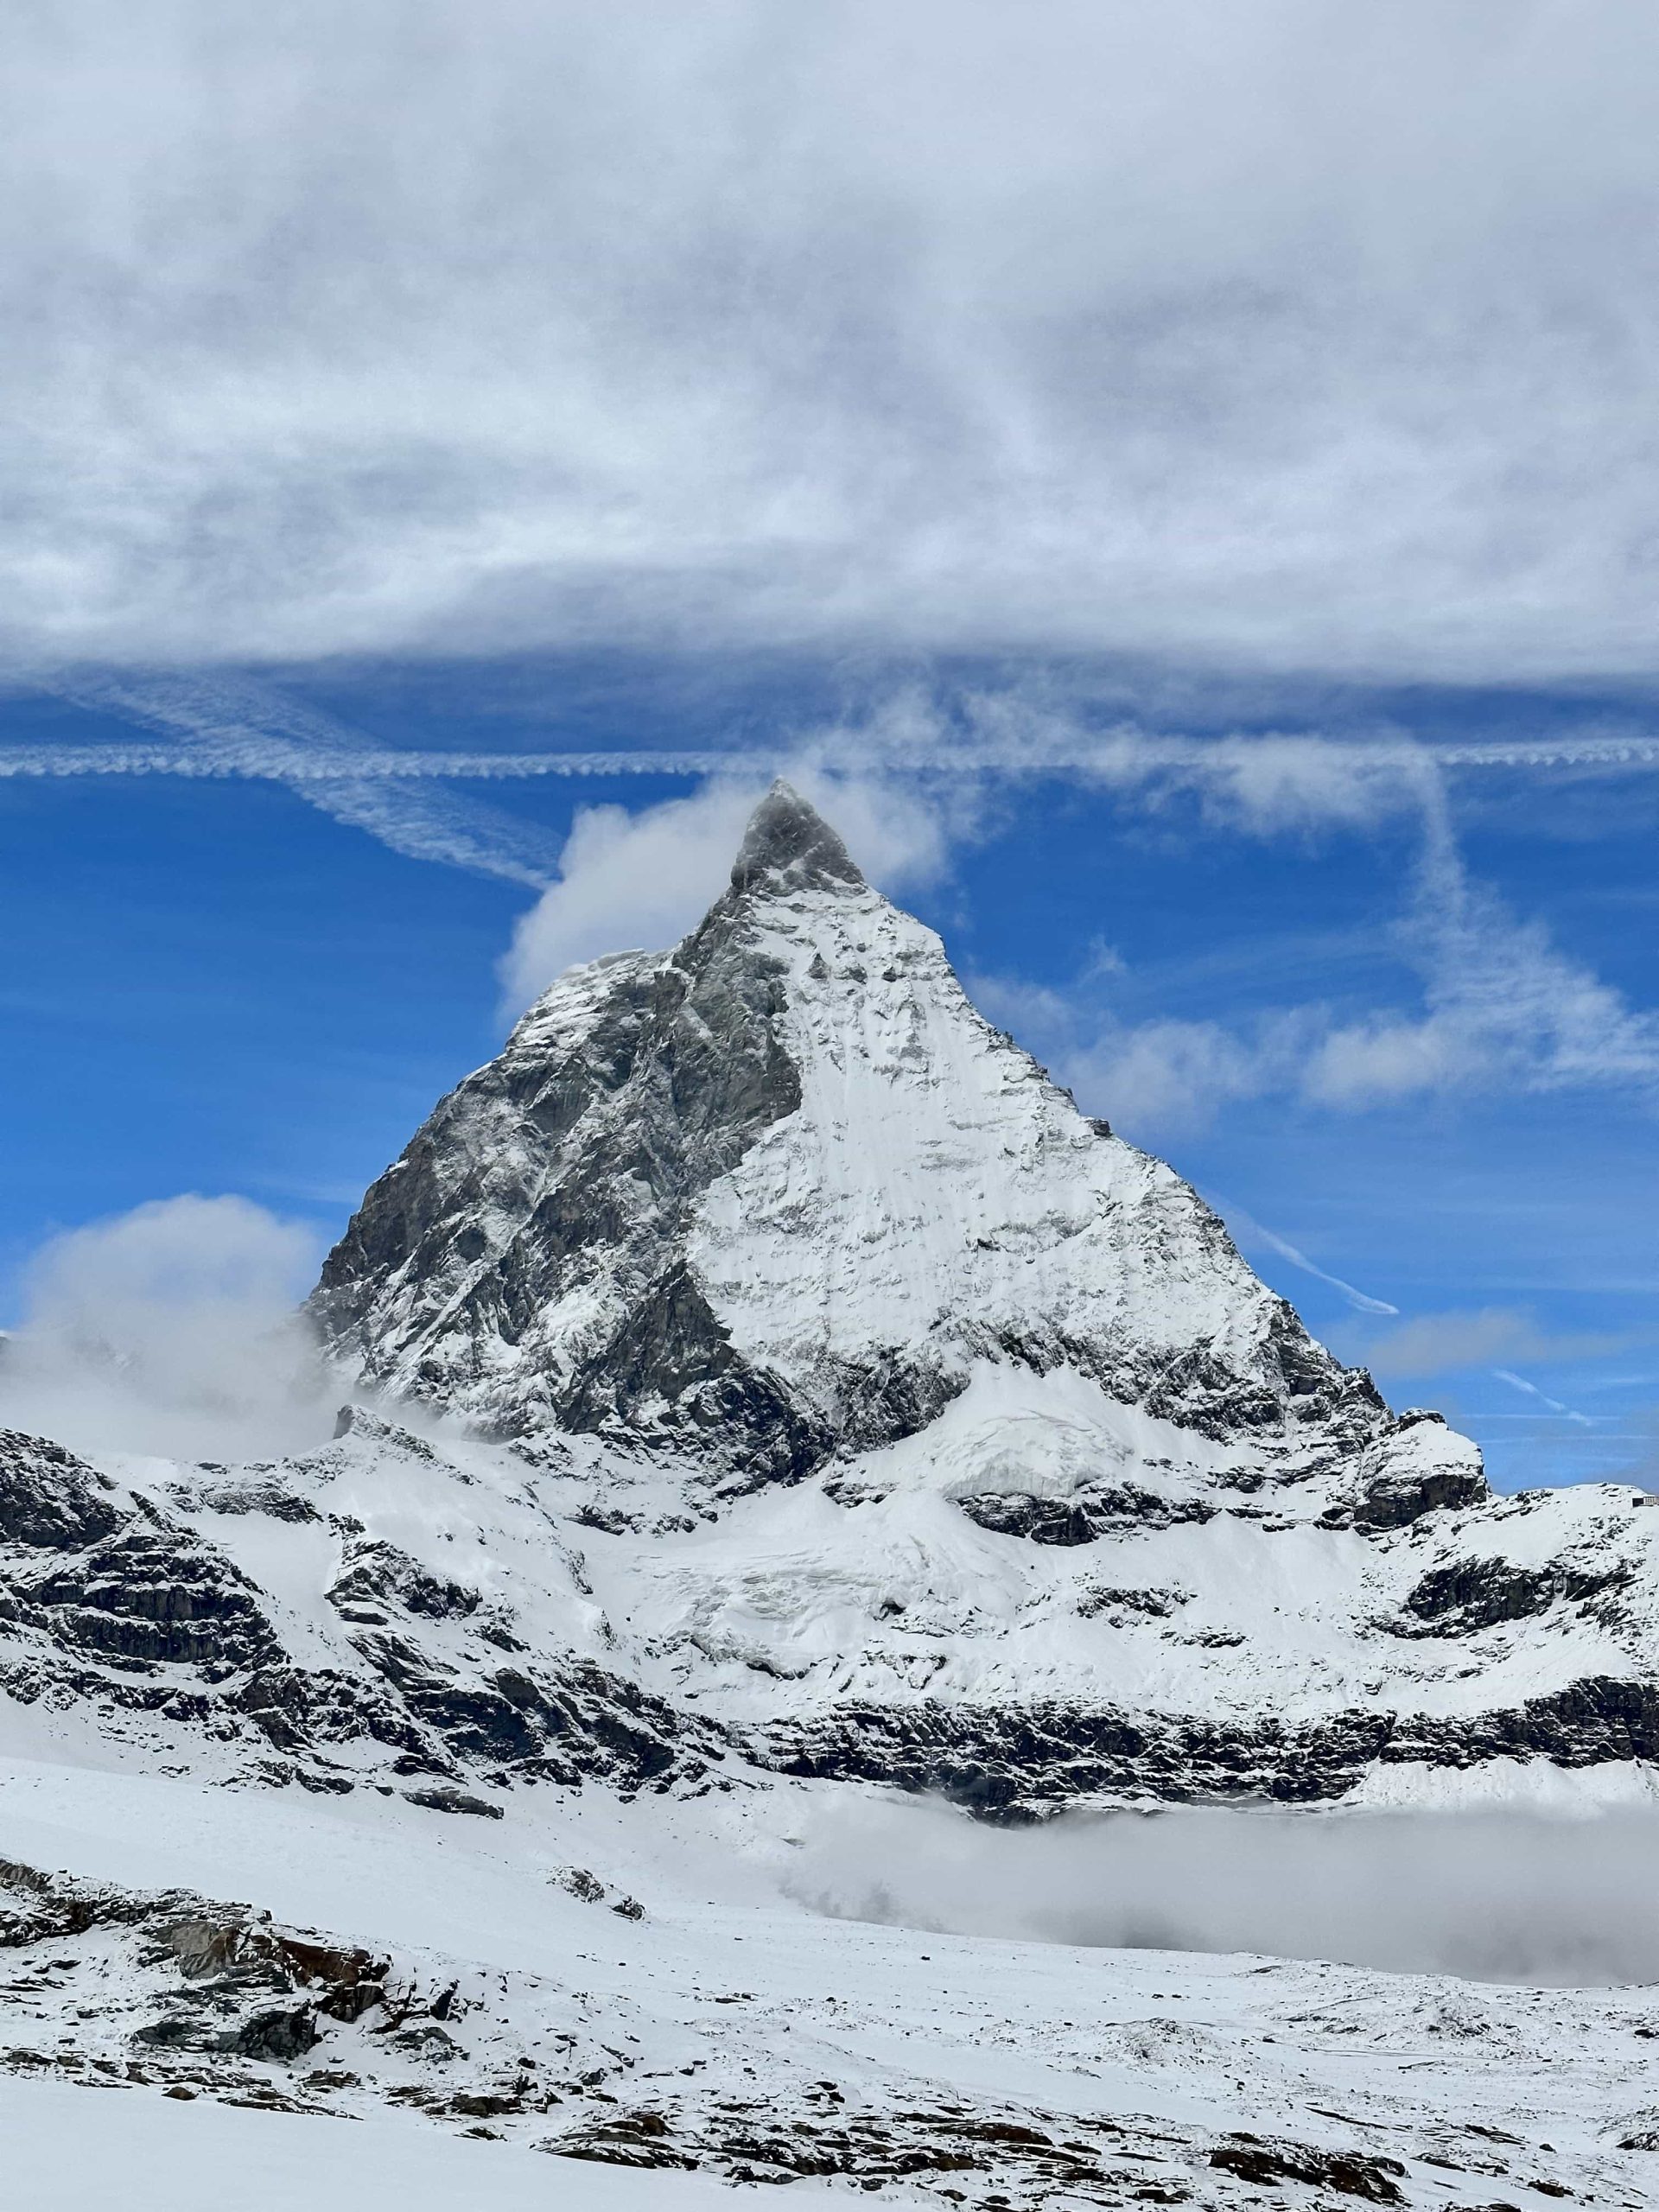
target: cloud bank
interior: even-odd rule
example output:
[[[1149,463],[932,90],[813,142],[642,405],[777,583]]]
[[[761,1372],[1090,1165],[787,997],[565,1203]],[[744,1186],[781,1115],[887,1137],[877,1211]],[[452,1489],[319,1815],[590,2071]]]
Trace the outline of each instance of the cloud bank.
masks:
[[[1406,0],[1387,10],[1119,0],[771,5],[388,0],[225,10],[196,0],[36,1],[10,26],[0,136],[0,296],[7,331],[3,637],[16,662],[220,660],[601,641],[989,645],[1192,657],[1249,668],[1496,677],[1651,669],[1652,392],[1659,364],[1659,20],[1539,0]]]
[[[819,1816],[787,1878],[791,1894],[823,1913],[931,1929],[1099,1946],[1224,1953],[1247,1951],[1407,1972],[1557,1985],[1623,1983],[1659,1979],[1659,1899],[1646,1872],[1659,1840],[1659,1810],[1630,1808],[1574,1818],[1516,1811],[1328,1814],[1202,1808],[1147,1815],[1064,1815],[1036,1829],[990,1829],[938,1804],[870,1802]]]
[[[186,1459],[237,1459],[303,1448],[327,1439],[341,1390],[331,1379],[296,1305],[315,1280],[319,1254],[313,1233],[241,1198],[187,1196],[147,1203],[128,1213],[58,1236],[41,1249],[27,1275],[25,1321],[0,1350],[0,1424],[54,1437],[77,1451],[130,1452]]]

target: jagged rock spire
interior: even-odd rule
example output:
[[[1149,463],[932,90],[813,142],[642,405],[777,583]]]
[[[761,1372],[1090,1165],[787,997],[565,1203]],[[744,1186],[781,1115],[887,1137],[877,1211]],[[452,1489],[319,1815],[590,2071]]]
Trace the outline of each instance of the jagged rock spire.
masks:
[[[838,884],[861,889],[865,880],[837,834],[785,779],[776,779],[750,818],[730,879],[734,890],[742,893],[772,877],[783,877],[785,888],[801,889]]]

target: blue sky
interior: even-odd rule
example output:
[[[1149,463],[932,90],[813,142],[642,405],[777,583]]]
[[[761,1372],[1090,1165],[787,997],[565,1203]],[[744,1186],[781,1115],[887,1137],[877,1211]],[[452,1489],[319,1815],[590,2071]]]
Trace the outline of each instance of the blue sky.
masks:
[[[229,14],[191,0],[95,0],[26,16],[12,38],[0,121],[0,1319],[22,1311],[31,1255],[58,1230],[179,1192],[237,1193],[326,1237],[445,1086],[495,1048],[512,1007],[563,958],[676,933],[717,887],[743,803],[774,766],[804,779],[884,885],[938,925],[980,1000],[1097,1111],[1172,1159],[1222,1207],[1260,1269],[1401,1402],[1439,1402],[1479,1436],[1508,1485],[1659,1465],[1656,1182],[1659,491],[1659,16],[1525,0],[1407,0],[1386,11],[1122,0],[829,0],[820,8],[379,0]]]

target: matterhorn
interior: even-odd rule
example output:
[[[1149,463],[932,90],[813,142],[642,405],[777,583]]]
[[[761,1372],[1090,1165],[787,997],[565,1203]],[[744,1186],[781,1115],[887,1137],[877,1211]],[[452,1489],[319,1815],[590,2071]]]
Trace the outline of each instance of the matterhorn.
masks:
[[[1169,1955],[1086,1954],[914,1931],[801,1885],[815,1821],[898,1815],[996,1837],[1186,1805],[1363,1809],[1497,1802],[1528,1786],[1637,1801],[1659,1750],[1659,1500],[1610,1484],[1494,1496],[1475,1446],[1426,1409],[1395,1410],[1250,1272],[1217,1216],[1172,1168],[1113,1134],[969,1003],[937,936],[874,890],[810,804],[779,782],[756,809],[724,892],[679,945],[607,957],[561,976],[368,1190],[308,1304],[342,1408],[314,1449],[252,1465],[181,1465],[0,1433],[0,1710],[15,1755],[5,1932],[53,2046],[3,2062],[304,2111],[396,2112],[594,2161],[745,2178],[925,2189],[957,2204],[1261,2201],[1259,2187],[1442,2203],[1434,2171],[1471,2169],[1550,2109],[1586,2201],[1648,2202],[1606,2129],[1643,2126],[1612,1993],[1509,2003],[1503,2078],[1397,2079],[1393,2057],[1442,2001],[1424,1981],[1290,1964],[1217,1993]],[[1374,2064],[1325,2051],[1332,2005],[1347,2006]],[[1147,1975],[1183,2019],[1147,2025]]]

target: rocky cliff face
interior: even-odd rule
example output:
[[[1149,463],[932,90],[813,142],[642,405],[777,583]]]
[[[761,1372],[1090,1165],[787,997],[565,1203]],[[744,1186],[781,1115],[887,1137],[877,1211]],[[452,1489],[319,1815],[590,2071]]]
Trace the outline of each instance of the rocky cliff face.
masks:
[[[1216,1218],[1175,1173],[1092,1121],[966,1001],[936,937],[869,888],[828,826],[782,785],[758,810],[723,896],[671,953],[622,955],[569,974],[524,1018],[499,1058],[453,1091],[367,1197],[326,1268],[312,1311],[369,1398],[333,1446],[276,1467],[92,1469],[29,1439],[0,1441],[0,1660],[12,1699],[164,1758],[208,1743],[232,1769],[341,1790],[367,1784],[467,1811],[527,1782],[698,1789],[776,1773],[931,1788],[1007,1817],[1072,1802],[1236,1796],[1305,1800],[1429,1788],[1433,1776],[1543,1758],[1566,1769],[1659,1758],[1659,1516],[1640,1493],[1601,1486],[1500,1501],[1488,1492],[1475,1447],[1429,1414],[1395,1414],[1249,1272]]]

